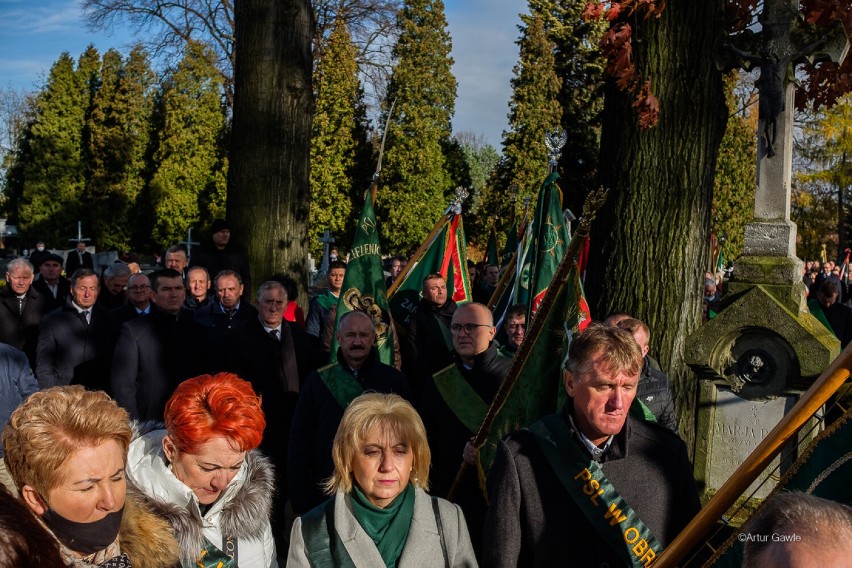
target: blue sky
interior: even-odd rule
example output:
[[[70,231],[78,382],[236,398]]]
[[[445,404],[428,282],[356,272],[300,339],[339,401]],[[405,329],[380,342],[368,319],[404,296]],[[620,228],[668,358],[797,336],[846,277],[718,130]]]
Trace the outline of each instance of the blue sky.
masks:
[[[453,43],[454,72],[459,84],[453,126],[455,130],[484,135],[487,141],[499,149],[502,131],[506,129],[512,70],[518,55],[517,45],[519,14],[527,9],[526,0],[445,0],[446,14]],[[75,0],[0,0],[0,87],[33,90],[41,84],[51,65],[63,51],[68,51],[76,60],[90,42],[103,52],[114,46],[125,53],[132,40],[132,30],[116,29],[112,34],[88,31],[82,19],[79,2]]]

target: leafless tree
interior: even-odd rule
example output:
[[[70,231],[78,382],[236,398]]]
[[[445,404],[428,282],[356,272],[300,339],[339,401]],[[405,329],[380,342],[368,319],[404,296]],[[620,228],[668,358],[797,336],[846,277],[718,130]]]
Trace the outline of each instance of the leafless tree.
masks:
[[[153,56],[170,61],[178,56],[188,41],[193,40],[209,44],[217,54],[219,70],[224,80],[226,103],[232,108],[234,86],[233,73],[235,58],[234,23],[234,0],[83,0],[82,4],[88,25],[93,29],[111,29],[118,25],[128,25],[136,30],[136,40],[141,41]],[[391,49],[396,37],[395,17],[402,0],[315,0],[312,5],[315,34],[312,43],[315,62],[322,56],[323,39],[328,36],[336,16],[346,18],[353,40],[359,49],[359,64],[365,81],[369,83],[371,92],[383,92],[391,61]]]

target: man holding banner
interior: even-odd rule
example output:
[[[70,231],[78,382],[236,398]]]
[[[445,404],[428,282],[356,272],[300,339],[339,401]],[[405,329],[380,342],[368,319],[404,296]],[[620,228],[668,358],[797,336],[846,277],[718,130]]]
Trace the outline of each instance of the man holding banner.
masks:
[[[548,416],[500,442],[487,481],[489,504],[485,525],[483,565],[498,567],[519,566],[648,566],[701,508],[685,445],[680,438],[660,425],[628,418],[628,410],[634,398],[644,359],[637,343],[627,331],[593,323],[572,341],[562,379],[569,398],[562,413]]]

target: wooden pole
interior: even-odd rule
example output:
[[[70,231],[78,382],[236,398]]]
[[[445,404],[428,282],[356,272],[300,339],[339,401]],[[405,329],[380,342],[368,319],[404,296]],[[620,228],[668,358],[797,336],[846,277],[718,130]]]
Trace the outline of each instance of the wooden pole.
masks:
[[[407,264],[405,268],[391,285],[387,291],[387,299],[391,298],[401,283],[404,282],[409,272],[414,268],[440,231],[449,221],[448,213],[445,213],[439,220]]]
[[[666,568],[675,566],[685,558],[701,541],[717,522],[779,453],[783,447],[828,400],[849,377],[852,364],[852,344],[850,344],[820,376],[793,407],[736,470],[698,514],[663,552],[654,564],[655,568]]]
[[[490,405],[488,411],[471,444],[478,450],[485,442],[494,420],[514,387],[540,333],[546,320],[546,315],[554,301],[560,292],[581,248],[583,243],[588,236],[592,220],[605,199],[608,192],[602,189],[589,194],[584,207],[584,214],[580,221],[578,229],[573,236],[558,266],[539,309],[528,326],[527,334],[516,352],[509,369]],[[451,501],[461,486],[470,466],[463,460],[446,498]]]

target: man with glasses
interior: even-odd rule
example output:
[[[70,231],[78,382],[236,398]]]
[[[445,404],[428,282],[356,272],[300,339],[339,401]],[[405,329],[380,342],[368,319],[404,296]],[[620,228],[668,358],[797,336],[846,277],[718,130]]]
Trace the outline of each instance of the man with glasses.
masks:
[[[122,306],[114,309],[110,312],[116,323],[116,327],[120,327],[121,324],[141,316],[148,316],[154,308],[151,302],[151,291],[150,280],[148,276],[142,273],[137,273],[130,276],[127,286],[127,294],[128,302]]]
[[[453,346],[453,364],[435,374],[425,387],[420,412],[426,427],[432,450],[432,474],[430,478],[433,496],[445,497],[450,489],[463,460],[475,465],[476,454],[469,442],[477,431],[511,363],[511,359],[501,356],[493,342],[496,330],[491,311],[478,302],[459,305],[453,316],[450,330]],[[478,485],[477,474],[469,472],[454,498],[464,513],[475,550],[479,554],[486,504]]]

